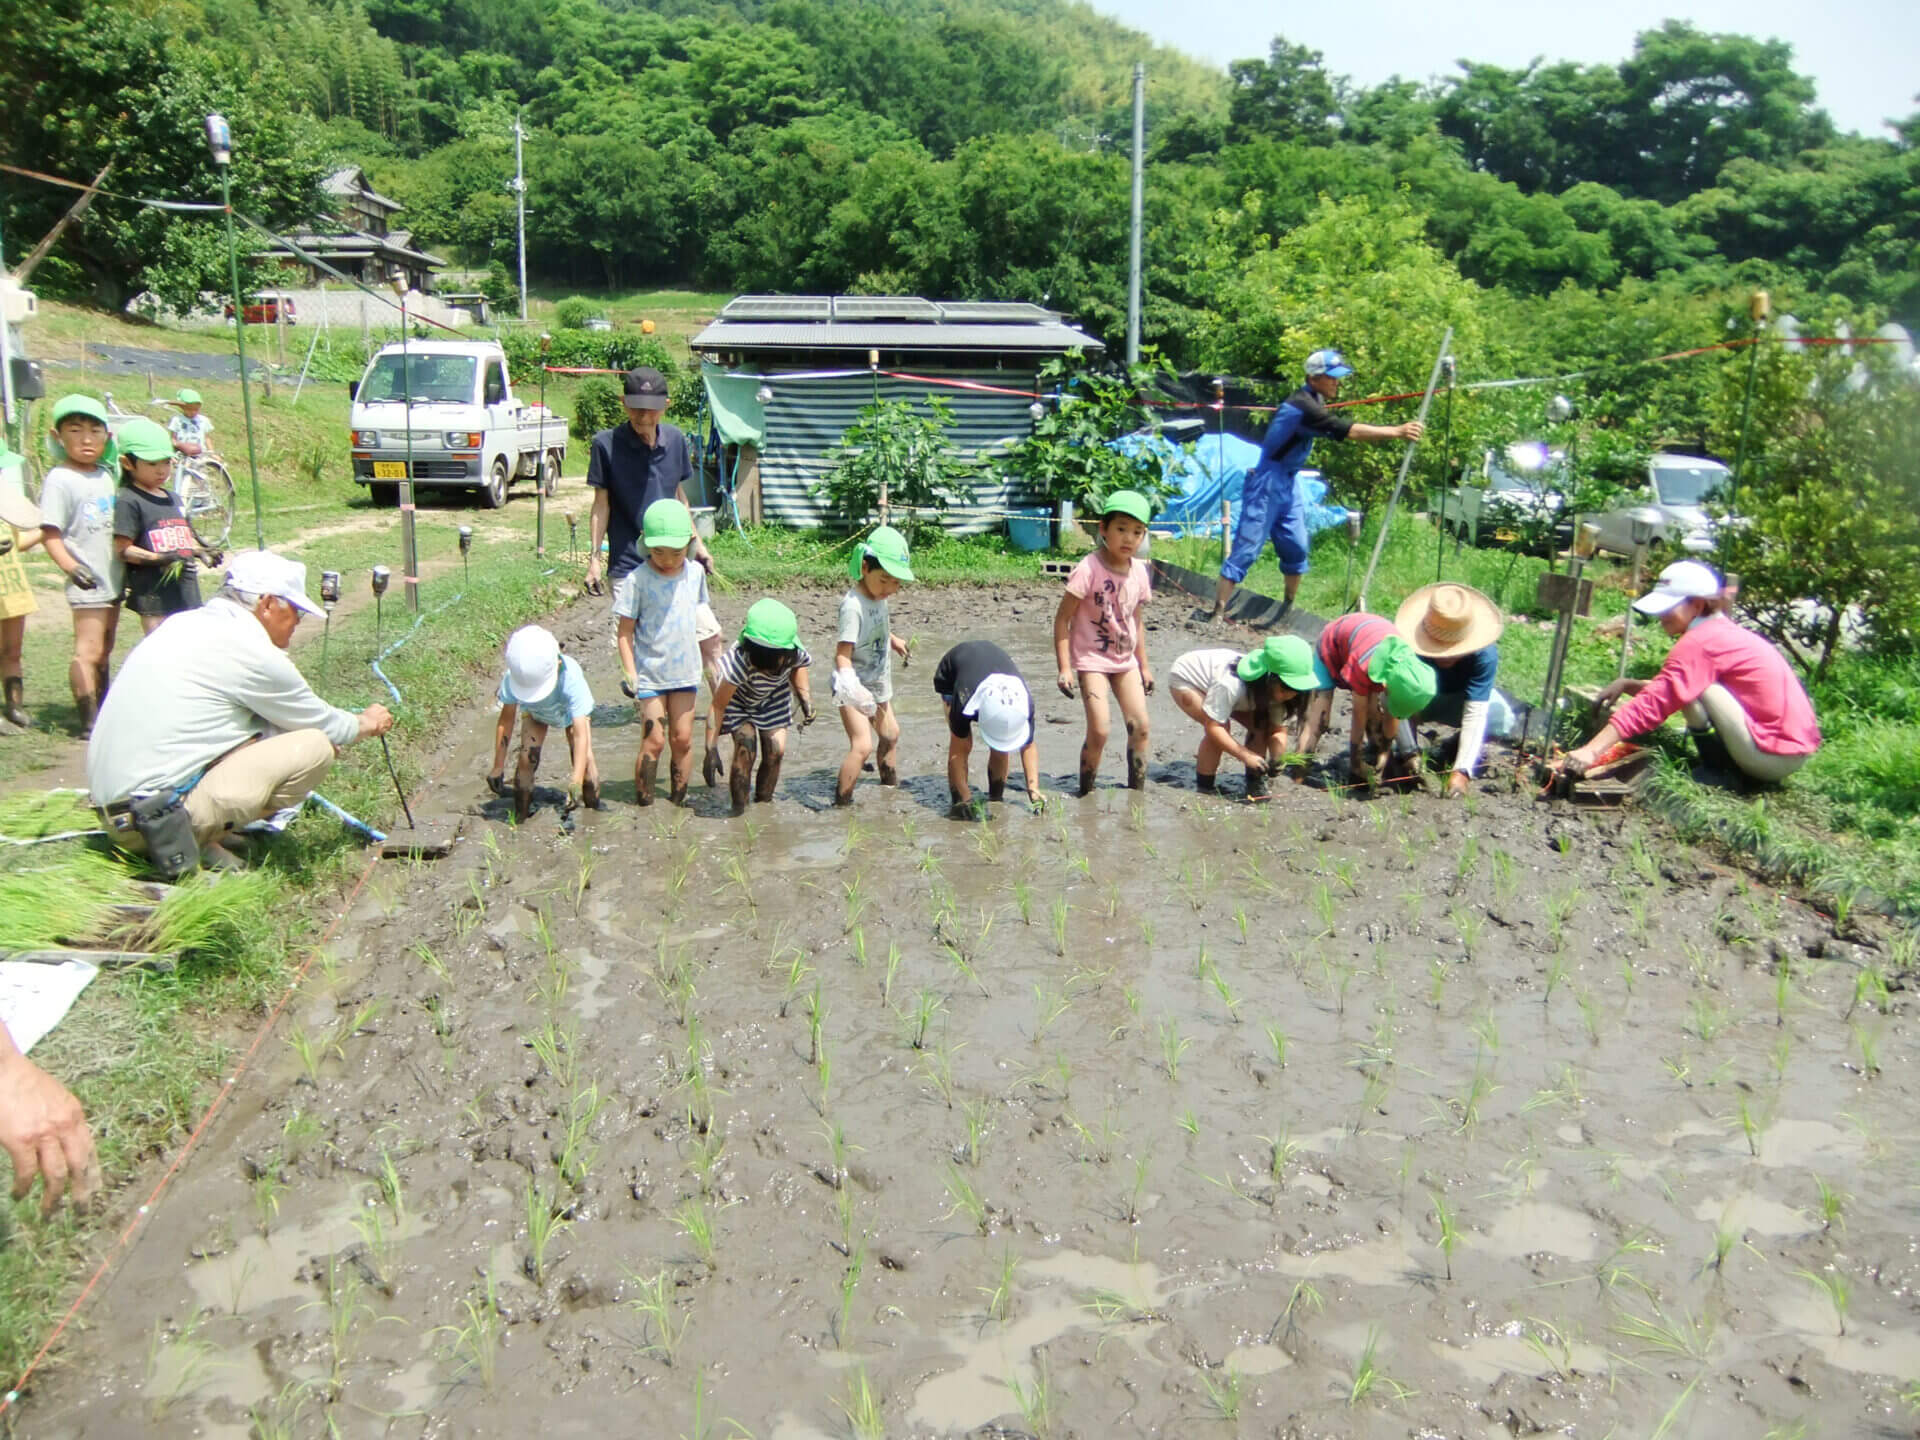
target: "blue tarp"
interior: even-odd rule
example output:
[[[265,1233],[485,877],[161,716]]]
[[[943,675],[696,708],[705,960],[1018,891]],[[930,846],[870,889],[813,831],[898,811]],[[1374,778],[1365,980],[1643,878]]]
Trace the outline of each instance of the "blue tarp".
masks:
[[[1202,436],[1186,451],[1159,436],[1126,435],[1109,443],[1130,455],[1148,445],[1168,456],[1167,479],[1176,487],[1151,527],[1158,533],[1186,534],[1198,531],[1218,534],[1221,499],[1227,500],[1237,524],[1245,476],[1259,462],[1259,447],[1235,435],[1214,433]],[[1347,512],[1343,506],[1325,504],[1326,484],[1317,471],[1304,469],[1297,477],[1299,500],[1305,504],[1309,534],[1345,523]]]

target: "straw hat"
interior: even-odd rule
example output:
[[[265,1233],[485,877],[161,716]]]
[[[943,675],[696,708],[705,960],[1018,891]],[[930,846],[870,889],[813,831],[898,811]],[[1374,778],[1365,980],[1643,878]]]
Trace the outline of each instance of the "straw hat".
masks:
[[[1505,626],[1499,610],[1491,599],[1473,587],[1451,583],[1425,585],[1405,599],[1395,615],[1396,628],[1412,641],[1418,654],[1429,659],[1447,659],[1472,653],[1497,641]]]

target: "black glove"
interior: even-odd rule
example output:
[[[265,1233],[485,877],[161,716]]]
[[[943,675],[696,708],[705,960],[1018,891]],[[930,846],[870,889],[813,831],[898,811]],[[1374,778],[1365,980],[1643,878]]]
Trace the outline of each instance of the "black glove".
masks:
[[[486,783],[490,791],[497,796],[504,796],[507,792],[503,773],[494,773],[486,776]]]
[[[99,579],[86,563],[76,559],[73,570],[69,574],[70,582],[77,588],[87,591],[98,589]]]
[[[814,708],[810,700],[796,695],[794,700],[801,714],[801,728],[805,728],[811,725],[815,718]]]
[[[623,678],[620,683],[620,687],[624,695],[630,699],[637,699],[636,689],[631,681]]]

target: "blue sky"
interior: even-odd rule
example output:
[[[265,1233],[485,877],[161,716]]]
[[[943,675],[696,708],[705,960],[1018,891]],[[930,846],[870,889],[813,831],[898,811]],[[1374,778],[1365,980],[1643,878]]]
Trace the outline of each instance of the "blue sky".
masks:
[[[1450,72],[1459,57],[1520,67],[1537,56],[1586,62],[1617,61],[1630,51],[1634,34],[1675,17],[1707,30],[1736,32],[1791,43],[1799,70],[1814,77],[1820,101],[1841,128],[1882,135],[1881,122],[1920,108],[1920,0],[1844,0],[1822,5],[1803,0],[1561,0],[1479,0],[1475,3],[1421,3],[1417,0],[1355,0],[1284,7],[1254,0],[1093,0],[1094,7],[1148,33],[1157,40],[1223,66],[1232,59],[1264,54],[1275,32],[1322,52],[1330,69],[1370,85],[1395,74],[1420,79]]]

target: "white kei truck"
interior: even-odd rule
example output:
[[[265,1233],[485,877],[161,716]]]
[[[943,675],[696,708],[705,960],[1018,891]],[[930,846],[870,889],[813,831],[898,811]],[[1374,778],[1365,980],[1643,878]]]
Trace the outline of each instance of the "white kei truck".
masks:
[[[404,348],[397,343],[384,346],[370,361],[363,376],[351,389],[351,454],[355,483],[367,486],[375,504],[394,504],[411,455],[413,485],[418,489],[457,488],[477,490],[488,508],[502,508],[515,479],[529,479],[551,496],[560,478],[567,440],[567,421],[543,406],[522,402],[512,392],[506,357],[500,345],[490,341],[408,341]]]

